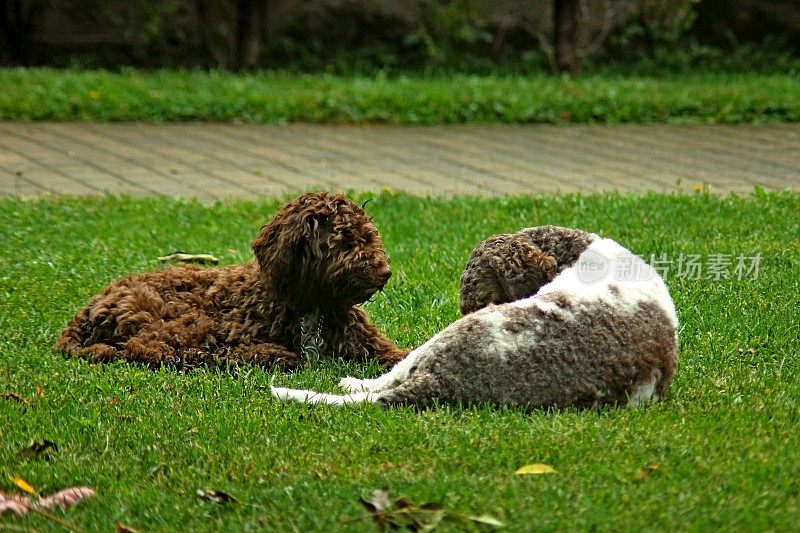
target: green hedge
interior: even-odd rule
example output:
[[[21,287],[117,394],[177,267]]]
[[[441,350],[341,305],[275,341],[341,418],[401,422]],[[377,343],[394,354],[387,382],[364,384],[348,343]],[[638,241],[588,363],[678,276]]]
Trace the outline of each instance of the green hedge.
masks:
[[[49,69],[0,69],[0,119],[27,121],[243,121],[257,123],[279,123],[288,122],[428,124],[471,123],[527,123],[708,122],[731,123],[788,122],[800,120],[800,95],[797,78],[789,75],[686,75],[670,78],[591,76],[576,79],[556,77],[504,77],[459,75],[444,77],[344,77],[266,72],[244,75],[212,71],[157,71],[148,73],[131,70],[114,73],[103,71],[61,71]]]

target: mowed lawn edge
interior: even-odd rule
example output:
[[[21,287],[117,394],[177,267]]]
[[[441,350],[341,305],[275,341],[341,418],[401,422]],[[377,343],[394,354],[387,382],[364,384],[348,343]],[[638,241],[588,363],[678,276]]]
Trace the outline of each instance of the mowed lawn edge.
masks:
[[[142,530],[198,529],[373,530],[369,520],[345,526],[341,518],[365,514],[358,498],[383,485],[419,504],[437,501],[453,512],[494,515],[512,529],[790,530],[797,522],[800,452],[796,445],[800,376],[797,364],[800,281],[800,193],[760,193],[750,196],[620,195],[430,199],[381,194],[367,205],[384,239],[395,273],[386,290],[365,306],[379,327],[402,345],[416,346],[457,318],[458,277],[471,248],[485,236],[543,223],[579,227],[608,236],[647,258],[652,254],[671,269],[694,255],[703,267],[696,279],[673,271],[666,276],[680,318],[680,358],[673,385],[663,402],[638,409],[551,412],[469,406],[418,412],[411,409],[381,410],[371,405],[345,409],[281,404],[268,397],[269,383],[334,391],[341,375],[377,375],[378,365],[330,361],[289,375],[249,369],[179,373],[167,368],[156,372],[124,364],[93,365],[50,352],[56,336],[74,311],[113,278],[157,267],[156,257],[175,250],[214,253],[225,265],[250,260],[249,244],[260,226],[278,209],[279,201],[204,204],[174,199],[0,199],[0,302],[0,491],[18,491],[8,476],[20,476],[45,495],[75,484],[93,486],[98,496],[57,515],[89,530],[107,529],[117,522]],[[41,516],[3,517],[11,525],[44,529],[53,526]],[[527,463],[548,463],[557,473],[523,477],[513,471]],[[221,490],[237,498],[235,503],[219,504],[197,498],[197,490]],[[33,441],[53,440],[59,448],[48,457],[25,453]],[[739,256],[750,263],[758,255],[758,272],[733,272]],[[716,280],[708,265],[727,260],[727,275]]]
[[[683,74],[664,77],[593,75],[577,78],[545,76],[488,76],[464,75],[442,76],[345,76],[298,74],[268,71],[250,74],[220,72],[162,70],[152,71],[123,70],[119,72],[12,68],[0,69],[0,120],[31,121],[243,121],[253,123],[284,123],[289,122],[423,124],[486,123],[617,123],[696,122],[731,123],[792,122],[800,120],[800,98],[795,74]]]

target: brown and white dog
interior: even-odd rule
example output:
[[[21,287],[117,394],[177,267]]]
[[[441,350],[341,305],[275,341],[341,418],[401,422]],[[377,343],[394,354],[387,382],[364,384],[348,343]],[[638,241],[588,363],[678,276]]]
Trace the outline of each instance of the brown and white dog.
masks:
[[[663,396],[669,387],[677,359],[677,318],[674,305],[663,280],[649,265],[614,241],[583,232],[570,235],[564,231],[564,239],[578,239],[559,250],[581,250],[569,265],[531,296],[499,305],[490,304],[459,319],[415,350],[383,376],[373,379],[344,378],[339,384],[350,394],[336,395],[273,387],[272,394],[279,399],[313,403],[342,404],[370,402],[386,406],[399,405],[431,406],[437,403],[488,404],[530,407],[591,408],[606,405],[632,406]],[[571,252],[554,254],[569,260]]]

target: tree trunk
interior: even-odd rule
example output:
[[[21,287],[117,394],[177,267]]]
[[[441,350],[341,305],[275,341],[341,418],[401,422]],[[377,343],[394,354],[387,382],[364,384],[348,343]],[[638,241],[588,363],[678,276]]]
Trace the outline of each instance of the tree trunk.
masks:
[[[11,51],[11,41],[10,37],[11,25],[9,9],[10,9],[9,0],[0,0],[0,65],[13,64],[13,59]]]
[[[236,12],[237,21],[236,48],[235,53],[237,68],[241,70],[250,70],[258,67],[262,45],[262,36],[266,14],[268,0],[238,0]]]
[[[229,68],[231,55],[230,48],[217,33],[217,29],[224,24],[224,15],[221,4],[212,0],[195,0],[195,7],[197,15],[200,54],[199,55],[201,64],[206,67]]]
[[[32,28],[31,14],[32,8],[29,1],[23,0],[0,0],[0,64],[6,64],[28,66],[30,61],[30,36]]]
[[[554,46],[556,66],[560,73],[568,72],[574,76],[580,73],[580,65],[577,53],[578,25],[579,13],[579,0],[554,0]]]

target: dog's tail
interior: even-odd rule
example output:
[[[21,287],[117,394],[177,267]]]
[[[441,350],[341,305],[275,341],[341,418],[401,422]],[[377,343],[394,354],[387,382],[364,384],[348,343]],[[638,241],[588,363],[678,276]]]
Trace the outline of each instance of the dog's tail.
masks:
[[[319,404],[340,405],[364,403],[377,403],[378,394],[370,392],[354,393],[344,395],[340,395],[321,393],[309,390],[295,389],[275,387],[271,387],[271,392],[274,397],[282,401],[293,401],[301,403]]]

